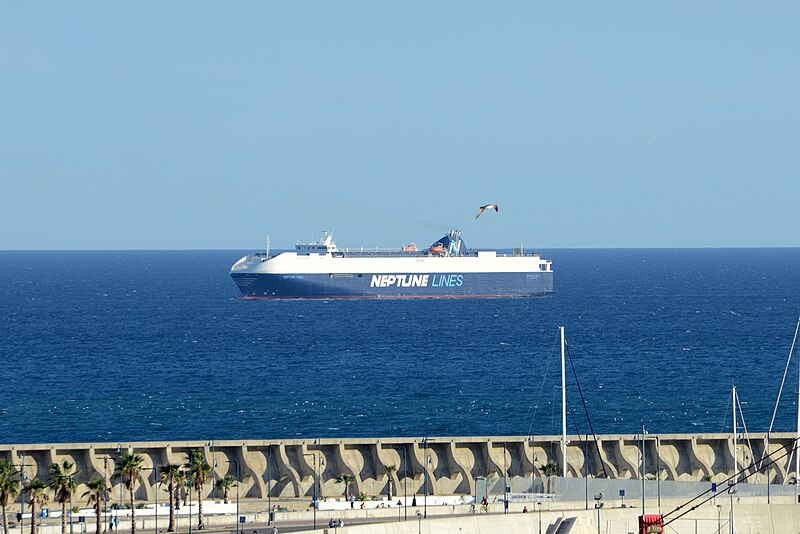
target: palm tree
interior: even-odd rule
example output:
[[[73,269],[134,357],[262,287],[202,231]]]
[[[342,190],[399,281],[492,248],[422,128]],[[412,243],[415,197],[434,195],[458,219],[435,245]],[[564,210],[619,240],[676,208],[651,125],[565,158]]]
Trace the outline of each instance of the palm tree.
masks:
[[[223,496],[224,504],[229,504],[229,489],[233,487],[237,487],[238,483],[233,475],[226,475],[225,477],[216,481],[215,485],[217,489],[223,491]]]
[[[89,481],[87,484],[89,490],[83,494],[84,498],[88,497],[87,501],[89,505],[94,505],[96,520],[96,534],[101,534],[103,525],[101,517],[101,511],[103,507],[106,490],[106,482],[104,478],[99,477]]]
[[[117,458],[115,476],[119,477],[129,492],[131,513],[131,534],[136,534],[135,511],[135,488],[136,484],[141,478],[142,465],[144,458],[142,455],[131,452],[127,452]]]
[[[542,473],[547,479],[547,493],[551,493],[551,487],[552,477],[558,475],[558,465],[554,462],[551,461],[541,467]]]
[[[55,500],[61,504],[61,533],[66,534],[67,525],[66,521],[67,511],[67,504],[71,499],[72,492],[74,488],[73,470],[74,464],[64,459],[60,464],[56,463],[51,464],[50,469],[50,475],[51,479],[48,485],[49,489],[54,492]]]
[[[212,467],[208,463],[203,453],[196,450],[191,452],[189,460],[188,467],[198,498],[198,530],[204,530],[203,503],[202,496],[203,486],[212,471]]]
[[[396,470],[396,465],[383,465],[387,473],[388,479],[388,500],[391,501],[393,493],[392,491],[393,487],[393,475]]]
[[[37,507],[42,505],[47,502],[47,487],[39,478],[35,478],[23,484],[23,492],[27,494],[30,500],[29,505],[31,512],[31,534],[37,534],[38,526],[38,522],[36,521]]]
[[[188,492],[184,491],[188,481],[186,473],[181,466],[181,468],[175,476],[176,507],[176,510],[179,510],[181,506],[181,501],[183,501],[183,505],[186,506],[188,498]]]
[[[7,508],[9,500],[15,498],[19,492],[20,482],[17,478],[18,473],[12,462],[3,458],[0,461],[0,505],[2,509],[4,534],[9,534],[8,523]]]
[[[169,521],[168,532],[174,532],[176,527],[175,526],[176,494],[175,496],[176,486],[180,472],[181,466],[177,464],[166,464],[159,467],[160,480],[167,484],[169,496]]]
[[[333,479],[337,483],[341,483],[344,485],[344,489],[343,494],[346,499],[349,492],[350,484],[356,480],[354,475],[346,474],[341,474]]]

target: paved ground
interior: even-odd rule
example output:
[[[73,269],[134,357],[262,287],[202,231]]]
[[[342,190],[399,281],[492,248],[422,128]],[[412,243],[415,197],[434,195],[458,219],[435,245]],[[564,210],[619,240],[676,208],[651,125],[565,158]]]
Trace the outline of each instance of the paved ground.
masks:
[[[313,518],[294,521],[281,520],[268,525],[266,521],[247,523],[238,533],[234,525],[219,526],[215,525],[209,525],[202,531],[198,531],[194,525],[191,534],[259,534],[272,534],[272,527],[277,527],[279,534],[290,532],[306,531],[314,528]],[[392,517],[366,518],[356,518],[344,519],[345,526],[359,524],[397,522],[398,516]],[[308,509],[308,500],[274,501],[271,503],[295,511],[304,511]],[[266,499],[263,503],[250,501],[246,506],[239,506],[242,514],[250,514],[261,511],[265,517],[268,506]],[[24,530],[20,530],[18,524],[10,523],[9,534],[30,534],[30,521],[24,521]],[[118,528],[104,534],[130,534],[130,522],[122,519]],[[88,524],[85,532],[76,521],[73,525],[73,534],[95,534],[94,523]],[[317,519],[316,529],[328,528],[329,512],[323,512]],[[60,526],[60,519],[49,518],[43,521],[46,526]],[[166,517],[163,524],[159,521],[158,534],[166,534]],[[189,534],[185,524],[181,524],[175,534]],[[152,529],[145,529],[137,528],[137,534],[155,534]],[[409,513],[406,521],[413,522],[418,521],[417,516]],[[469,514],[457,514],[449,517],[455,517]]]

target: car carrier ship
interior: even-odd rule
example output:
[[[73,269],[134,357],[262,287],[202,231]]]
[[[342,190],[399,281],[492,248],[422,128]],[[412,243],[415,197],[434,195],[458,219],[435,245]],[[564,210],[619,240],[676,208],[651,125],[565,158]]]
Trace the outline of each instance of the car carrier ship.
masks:
[[[469,250],[462,241],[460,230],[453,230],[427,248],[419,249],[413,244],[396,249],[338,249],[334,242],[332,232],[326,232],[318,242],[298,243],[293,252],[282,252],[272,255],[269,250],[244,256],[232,266],[230,275],[245,298],[276,299],[389,298],[519,297],[544,295],[553,291],[553,273],[551,261],[544,259],[537,253],[527,253],[522,249],[514,249],[511,254],[502,254],[494,250]]]

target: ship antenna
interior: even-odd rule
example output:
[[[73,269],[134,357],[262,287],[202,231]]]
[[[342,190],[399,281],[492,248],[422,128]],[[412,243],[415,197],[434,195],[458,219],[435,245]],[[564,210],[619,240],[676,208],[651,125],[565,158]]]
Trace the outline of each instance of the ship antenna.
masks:
[[[266,246],[266,257],[269,258],[270,250],[270,235],[267,235]]]

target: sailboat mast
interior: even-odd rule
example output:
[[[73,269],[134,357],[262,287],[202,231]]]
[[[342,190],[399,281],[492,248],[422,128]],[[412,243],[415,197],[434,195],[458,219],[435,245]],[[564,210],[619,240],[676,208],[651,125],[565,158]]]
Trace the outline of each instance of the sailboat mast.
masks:
[[[561,379],[562,401],[562,441],[561,445],[562,453],[562,476],[567,477],[567,459],[566,416],[566,390],[565,367],[565,327],[560,325],[561,349]]]
[[[733,432],[734,454],[734,467],[735,481],[738,482],[738,448],[737,425],[737,408],[738,404],[735,384],[732,388],[733,416]]]

